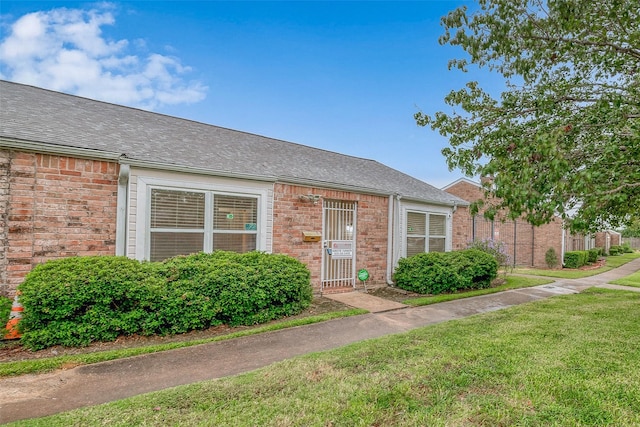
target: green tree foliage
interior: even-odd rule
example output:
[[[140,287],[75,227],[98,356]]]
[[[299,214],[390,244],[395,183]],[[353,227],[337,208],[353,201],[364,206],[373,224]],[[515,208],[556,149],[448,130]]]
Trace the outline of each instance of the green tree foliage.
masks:
[[[450,146],[442,150],[450,169],[458,168],[468,176],[488,176],[494,179],[484,185],[488,201],[473,204],[476,211],[484,205],[485,215],[491,217],[504,208],[512,218],[523,216],[534,225],[546,224],[555,214],[567,219],[573,231],[593,231],[603,226],[612,227],[628,224],[640,217],[640,8],[637,0],[604,0],[597,2],[578,0],[478,0],[479,9],[472,13],[462,6],[441,19],[445,30],[439,43],[462,47],[469,57],[452,60],[448,67],[465,71],[471,63],[499,73],[505,78],[506,87],[498,100],[483,90],[477,82],[468,82],[465,88],[449,92],[444,101],[456,109],[450,114],[439,112],[432,116],[419,112],[414,117],[420,126],[429,126],[449,138]]]
[[[631,237],[640,237],[640,220],[639,220],[634,223],[627,226],[626,228],[621,231],[622,237],[628,238]]]

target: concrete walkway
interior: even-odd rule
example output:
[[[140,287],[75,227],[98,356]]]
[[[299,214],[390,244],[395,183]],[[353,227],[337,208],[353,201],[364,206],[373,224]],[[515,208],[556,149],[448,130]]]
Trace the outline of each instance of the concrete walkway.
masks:
[[[606,282],[640,271],[640,258],[617,269],[589,278],[573,280],[560,280],[550,284],[413,308],[409,307],[361,315],[230,340],[78,367],[46,374],[30,375],[0,379],[0,423],[49,415],[85,406],[95,405],[165,388],[233,375],[263,367],[272,363],[304,354],[328,350],[359,341],[407,331],[424,326],[560,295],[576,293],[591,286],[613,287]],[[357,295],[352,295],[349,305],[358,306]],[[640,288],[616,287],[627,290],[640,292]],[[375,298],[365,293],[359,296]]]
[[[349,306],[366,310],[372,313],[378,313],[407,307],[407,305],[386,299],[381,298],[358,291],[353,291],[353,292],[334,294],[323,294],[324,297],[337,301]]]

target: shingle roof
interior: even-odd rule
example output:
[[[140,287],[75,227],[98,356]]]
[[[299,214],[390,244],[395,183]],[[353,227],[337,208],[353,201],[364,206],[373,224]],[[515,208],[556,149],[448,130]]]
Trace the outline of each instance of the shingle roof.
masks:
[[[0,81],[0,139],[35,142],[61,148],[68,147],[92,150],[96,152],[120,153],[127,160],[144,162],[166,168],[177,167],[191,168],[216,174],[248,176],[282,182],[306,182],[321,187],[350,187],[381,194],[398,194],[406,198],[449,205],[464,202],[455,197],[422,181],[375,161],[346,155],[248,133],[127,107],[102,102],[5,81]]]

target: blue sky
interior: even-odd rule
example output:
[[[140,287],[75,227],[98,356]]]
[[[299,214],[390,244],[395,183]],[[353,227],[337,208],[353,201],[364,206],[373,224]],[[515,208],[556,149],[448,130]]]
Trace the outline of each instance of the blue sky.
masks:
[[[0,78],[149,110],[378,161],[439,187],[463,176],[457,171],[450,172],[440,151],[448,142],[430,129],[417,127],[413,118],[415,112],[451,111],[442,101],[449,90],[461,88],[469,80],[479,80],[484,88],[499,85],[498,78],[478,69],[467,73],[446,69],[449,59],[465,55],[461,50],[437,44],[442,31],[439,18],[464,3],[473,9],[473,1],[369,2],[289,2],[139,1],[135,2],[1,1],[0,6]]]

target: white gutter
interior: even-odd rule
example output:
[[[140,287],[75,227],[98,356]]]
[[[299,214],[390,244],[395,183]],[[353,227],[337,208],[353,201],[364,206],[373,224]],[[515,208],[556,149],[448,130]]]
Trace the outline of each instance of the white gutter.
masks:
[[[36,152],[88,159],[107,160],[116,161],[123,157],[121,153],[90,149],[59,145],[52,143],[46,143],[4,138],[0,138],[0,147],[5,148],[16,149],[31,152]]]
[[[393,252],[394,248],[393,241],[395,234],[393,229],[394,221],[394,206],[395,200],[394,195],[389,195],[388,220],[387,243],[387,262],[386,277],[386,281],[388,285],[393,285],[394,283],[392,279],[393,267]]]
[[[116,228],[116,245],[115,254],[119,256],[126,256],[127,228],[128,196],[129,192],[128,190],[130,174],[130,166],[127,164],[120,164],[120,168],[118,180],[117,199]]]

